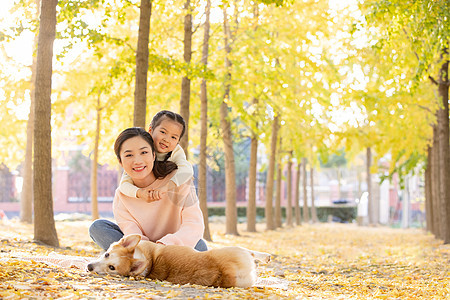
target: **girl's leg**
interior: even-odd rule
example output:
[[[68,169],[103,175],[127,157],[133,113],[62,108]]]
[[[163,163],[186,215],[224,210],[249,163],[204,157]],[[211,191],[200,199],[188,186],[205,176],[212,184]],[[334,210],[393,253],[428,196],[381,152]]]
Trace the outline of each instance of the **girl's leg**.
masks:
[[[118,225],[110,221],[103,219],[97,219],[90,225],[89,232],[90,236],[95,243],[105,250],[107,250],[112,243],[118,241],[122,238],[124,234],[120,229]]]
[[[200,239],[194,248],[196,250],[200,252],[207,251],[208,249],[208,248],[205,241],[202,239]]]

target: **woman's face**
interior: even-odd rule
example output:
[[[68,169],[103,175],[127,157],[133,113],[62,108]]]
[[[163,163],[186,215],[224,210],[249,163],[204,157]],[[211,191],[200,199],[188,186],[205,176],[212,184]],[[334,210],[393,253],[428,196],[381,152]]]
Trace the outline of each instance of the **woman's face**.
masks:
[[[138,184],[140,180],[145,180],[148,176],[152,174],[155,156],[149,143],[139,136],[136,136],[125,141],[122,145],[120,151],[121,165],[126,173],[132,178],[135,184]]]

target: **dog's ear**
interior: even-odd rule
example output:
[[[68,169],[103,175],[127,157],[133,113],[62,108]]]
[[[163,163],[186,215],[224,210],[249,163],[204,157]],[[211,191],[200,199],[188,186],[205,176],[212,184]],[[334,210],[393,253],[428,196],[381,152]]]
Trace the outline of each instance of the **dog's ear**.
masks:
[[[134,251],[134,250],[140,241],[142,236],[135,234],[131,235],[128,235],[124,237],[120,240],[120,244],[124,247],[128,249],[130,251]]]
[[[130,272],[130,276],[135,276],[139,275],[144,271],[148,264],[148,261],[144,260],[133,259],[132,262]]]

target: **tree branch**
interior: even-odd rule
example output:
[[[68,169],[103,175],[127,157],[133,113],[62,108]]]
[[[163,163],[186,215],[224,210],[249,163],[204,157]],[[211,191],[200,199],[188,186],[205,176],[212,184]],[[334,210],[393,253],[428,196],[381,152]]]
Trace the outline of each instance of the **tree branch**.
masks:
[[[430,75],[428,77],[433,84],[438,85],[440,84]]]

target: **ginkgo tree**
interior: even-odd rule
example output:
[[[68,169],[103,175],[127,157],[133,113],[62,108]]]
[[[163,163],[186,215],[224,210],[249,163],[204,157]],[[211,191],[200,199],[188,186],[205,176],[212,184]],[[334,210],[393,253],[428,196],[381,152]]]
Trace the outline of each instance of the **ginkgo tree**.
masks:
[[[238,88],[233,90],[232,104],[238,111],[240,116],[253,131],[257,127],[253,124],[259,124],[264,127],[258,131],[265,132],[266,149],[270,149],[270,135],[268,130],[271,126],[271,117],[266,113],[262,113],[259,119],[254,113],[260,105],[255,105],[252,99],[258,99],[258,103],[262,102],[283,120],[284,116],[294,119],[287,126],[288,143],[292,143],[291,139],[306,141],[307,132],[312,132],[326,126],[315,126],[325,121],[316,115],[324,111],[328,105],[330,95],[324,82],[332,81],[326,77],[337,78],[337,71],[328,63],[330,59],[326,43],[321,45],[320,40],[331,35],[328,25],[327,2],[312,2],[306,1],[302,3],[295,3],[282,8],[271,7],[260,10],[261,20],[254,18],[240,20],[242,34],[237,37],[234,42],[239,46],[233,54],[234,60],[233,86]],[[281,21],[287,15],[295,15],[294,21],[287,24]],[[314,149],[316,143],[318,139],[313,139],[305,146]],[[298,127],[298,120],[311,120],[303,127]],[[309,20],[305,26],[304,18]],[[300,150],[306,145],[299,145]],[[325,129],[322,135],[328,134]],[[268,159],[273,160],[274,154]],[[268,110],[257,110],[263,112]]]
[[[21,169],[21,173],[23,180],[20,215],[21,221],[31,223],[33,214],[32,209],[33,196],[32,189],[32,157],[34,122],[34,111],[33,109],[35,96],[34,89],[34,84],[36,73],[36,56],[31,54],[37,47],[37,33],[32,33],[35,26],[34,21],[38,19],[39,14],[40,1],[24,1],[14,4],[10,10],[9,18],[21,26],[1,29],[2,50],[3,62],[2,70],[10,70],[10,72],[3,72],[1,81],[4,85],[0,88],[7,94],[1,101],[7,101],[11,110],[1,110],[5,115],[2,119],[2,123],[8,124],[2,128],[8,128],[9,133],[4,136],[1,140],[7,142],[8,147],[5,145],[0,148],[9,150],[1,156],[6,157],[12,154],[21,154],[19,160],[11,158],[6,159],[5,161],[9,168],[14,169],[14,165],[21,161],[24,158]],[[31,63],[29,67],[9,56],[7,52],[12,53],[12,48],[16,39],[20,39],[31,33],[34,34],[33,45],[29,55],[28,59],[20,58],[23,62],[31,59]],[[25,132],[17,126],[23,126],[23,122],[24,116],[20,116],[20,111],[24,112],[28,110],[28,118]],[[8,141],[12,136],[16,138],[12,141]],[[28,17],[24,20],[21,16],[23,15]],[[25,133],[25,137],[18,132]],[[31,72],[25,72],[28,68]],[[22,152],[23,147],[26,151]],[[25,142],[24,147],[22,142]]]
[[[252,142],[250,181],[251,188],[255,186],[258,144],[274,152],[266,154],[272,167],[267,183],[271,208],[274,176],[286,163],[297,163],[305,172],[302,176],[305,183],[307,166],[312,170],[318,166],[317,153],[326,156],[346,146],[349,161],[362,151],[371,150],[373,165],[366,173],[377,172],[377,160],[390,156],[389,174],[405,174],[428,157],[428,167],[446,151],[442,142],[444,106],[433,95],[445,96],[445,47],[448,43],[448,26],[443,20],[443,12],[448,6],[442,1],[422,1],[409,7],[400,1],[365,2],[360,8],[350,1],[257,1],[250,3],[242,1],[213,2],[209,41],[199,34],[206,3],[178,0],[173,2],[153,1],[148,59],[147,102],[143,113],[149,118],[160,109],[180,110],[179,100],[182,94],[179,82],[190,80],[189,131],[190,140],[186,152],[191,152],[200,142],[200,110],[200,84],[202,79],[208,79],[207,99],[208,121],[202,120],[202,127],[207,126],[207,147],[202,139],[204,155],[222,152],[226,144],[230,162],[236,154],[235,144],[241,140],[251,138]],[[60,0],[59,7],[57,39],[58,43],[52,110],[54,135],[58,141],[68,136],[85,145],[85,155],[93,154],[101,164],[115,165],[116,161],[110,147],[117,133],[133,123],[133,102],[138,34],[139,1],[115,2]],[[8,125],[8,132],[2,131],[2,157],[9,157],[8,164],[13,168],[19,163],[24,143],[25,120],[15,115],[16,109],[28,101],[30,73],[22,78],[9,78],[2,73],[2,83],[7,106],[0,114],[2,122]],[[192,57],[188,60],[183,57],[184,16],[192,16]],[[432,205],[438,222],[446,219],[441,210],[445,197],[438,196]],[[249,210],[249,231],[254,231],[255,208],[253,196]],[[435,167],[429,172],[435,175],[433,182],[440,182],[444,171]],[[26,27],[35,32],[36,23],[23,20],[18,32]],[[446,191],[441,184],[431,187],[433,197]],[[208,43],[208,65],[204,64],[202,48]],[[227,180],[228,190],[232,189],[237,176],[232,174]],[[12,61],[6,57],[1,63],[4,69],[11,67]],[[20,9],[27,15],[32,11],[24,4]],[[234,234],[236,221],[232,219],[229,231]],[[211,158],[208,162],[210,167],[219,168]],[[224,30],[224,20],[232,31]],[[236,202],[235,196],[230,195],[230,203]],[[436,120],[435,134],[432,138],[433,124]],[[437,83],[440,89],[433,89],[432,85]],[[20,152],[5,152],[9,148]],[[228,19],[222,17],[224,8]],[[224,132],[229,138],[223,141]],[[93,173],[97,163],[94,158]],[[189,10],[182,9],[188,3]]]
[[[329,132],[325,113],[329,104],[329,82],[337,76],[335,69],[330,64],[332,53],[325,37],[333,36],[333,29],[327,25],[330,19],[328,3],[324,1],[313,2],[305,1],[301,3],[294,3],[285,9],[289,12],[278,12],[280,17],[284,14],[293,15],[295,21],[289,24],[281,22],[277,26],[277,37],[273,42],[278,45],[279,65],[279,88],[277,92],[280,96],[280,102],[282,121],[282,129],[283,151],[289,153],[293,151],[295,157],[298,162],[307,157],[311,167],[317,163],[317,150],[326,148],[324,143],[327,139]],[[307,214],[308,210],[307,206],[306,195],[304,195],[304,221],[308,221]],[[298,203],[294,203],[297,209],[296,220],[300,224]],[[296,198],[300,188],[296,186]],[[287,177],[292,178],[289,172]],[[306,23],[301,20],[308,20]],[[294,198],[291,193],[290,198]]]
[[[53,213],[52,182],[51,130],[51,101],[53,46],[56,32],[56,8],[58,0],[42,2],[40,18],[36,67],[35,90],[35,100],[33,109],[37,117],[34,120],[33,145],[33,179],[34,213],[35,217],[34,228],[34,236],[35,240],[42,242],[51,246],[59,246]]]
[[[55,106],[63,118],[67,114],[66,107],[70,107],[73,117],[69,120],[71,132],[78,133],[77,142],[86,144],[86,154],[93,153],[102,164],[107,162],[111,165],[115,165],[115,160],[109,146],[119,131],[132,125],[134,118],[129,113],[132,108],[131,94],[133,77],[129,75],[134,73],[133,56],[136,33],[128,29],[136,23],[131,19],[123,19],[123,13],[132,16],[137,14],[135,6],[129,6],[117,12],[111,12],[108,7],[96,9],[108,12],[104,27],[90,31],[90,36],[96,36],[95,43],[89,45],[92,51],[80,56],[79,60],[71,64],[74,69],[64,73],[64,81],[73,83],[60,88],[61,100]],[[165,45],[164,40],[159,40],[159,35],[153,36],[149,68],[151,72],[151,77],[148,84],[148,92],[150,100],[147,106],[150,113],[156,113],[159,108],[170,109],[170,102],[173,96],[159,93],[163,85],[167,84],[167,90],[177,90],[174,86],[176,76],[186,65],[178,62],[176,57],[157,55]],[[99,127],[95,130],[82,122],[86,115],[80,113],[79,105],[91,108],[93,119],[97,110],[97,124],[103,119],[103,124],[100,136]],[[92,179],[94,184],[96,176],[95,167],[97,162],[94,158],[92,172]],[[202,68],[192,68],[191,72],[203,73]],[[165,7],[156,6],[157,16],[162,14],[159,10]],[[160,19],[156,17],[156,28],[159,29]],[[95,195],[96,187],[93,183],[91,194]],[[76,101],[84,98],[87,103]],[[95,212],[96,203],[92,203]],[[99,147],[100,153],[95,155]],[[100,61],[102,67],[97,67]],[[99,142],[98,136],[102,137]]]
[[[98,67],[98,59],[90,60],[85,60],[78,66],[77,70],[64,74],[64,82],[69,83],[60,88],[61,93],[58,103],[54,105],[54,111],[59,112],[55,121],[67,134],[63,137],[74,139],[78,143],[86,145],[85,154],[91,157],[92,164],[91,169],[91,194],[92,214],[93,220],[99,217],[97,205],[97,165],[108,163],[111,167],[116,165],[115,158],[111,149],[115,138],[122,129],[132,125],[132,116],[120,112],[123,110],[131,112],[131,100],[123,103],[123,99],[132,99],[132,92],[124,81],[118,80],[111,76],[115,63],[113,56],[104,56],[100,59],[102,66]],[[84,111],[83,115],[78,112]],[[86,120],[93,120],[87,123]]]
[[[450,28],[448,17],[449,5],[448,1],[418,1],[411,3],[406,3],[402,1],[367,1],[360,6],[366,18],[364,22],[360,22],[359,26],[371,33],[374,41],[374,47],[384,60],[396,66],[390,70],[391,76],[386,83],[397,84],[390,92],[391,94],[406,95],[406,105],[399,101],[403,111],[418,111],[423,113],[421,119],[427,122],[431,120],[429,113],[436,113],[436,122],[430,154],[433,153],[434,159],[428,158],[427,163],[427,168],[431,168],[432,180],[425,181],[435,186],[428,190],[436,192],[427,194],[427,201],[438,203],[439,211],[432,210],[438,216],[435,235],[448,243],[450,242],[450,223],[448,202],[450,191],[449,179],[450,175],[450,158],[448,98],[449,83],[448,76]],[[429,87],[428,97],[423,97],[423,89]],[[436,102],[429,105],[423,105],[423,99],[427,104],[430,99]],[[423,153],[425,147],[419,147],[418,151]],[[430,87],[427,82],[433,84],[434,88]],[[410,147],[397,147],[406,150]],[[405,84],[398,84],[401,80]],[[406,154],[412,153],[405,150]],[[432,204],[429,208],[436,207]]]

